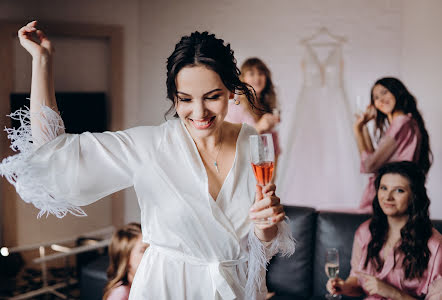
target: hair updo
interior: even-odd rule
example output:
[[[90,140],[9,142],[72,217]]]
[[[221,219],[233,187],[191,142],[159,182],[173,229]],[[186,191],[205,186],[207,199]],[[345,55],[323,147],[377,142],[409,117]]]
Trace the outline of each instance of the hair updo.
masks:
[[[166,82],[167,88],[167,98],[172,101],[172,105],[165,114],[166,116],[174,110],[177,93],[176,84],[176,78],[179,71],[185,67],[204,66],[218,74],[226,88],[233,93],[240,95],[244,95],[250,103],[252,107],[256,108],[255,101],[255,94],[253,88],[247,84],[243,83],[239,78],[240,74],[234,54],[229,44],[224,45],[224,40],[216,38],[214,34],[210,34],[207,32],[202,32],[195,31],[189,36],[185,36],[177,43],[173,52],[167,60],[167,78]]]

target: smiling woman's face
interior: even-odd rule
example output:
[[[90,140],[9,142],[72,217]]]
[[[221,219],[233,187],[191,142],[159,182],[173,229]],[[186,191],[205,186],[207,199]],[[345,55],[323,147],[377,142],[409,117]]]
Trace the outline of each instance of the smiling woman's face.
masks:
[[[204,138],[213,135],[221,127],[228,110],[228,102],[230,93],[223,83],[219,75],[215,72],[203,66],[195,66],[191,67],[186,67],[180,70],[176,78],[177,96],[175,108],[178,115],[194,138]]]
[[[245,72],[243,79],[244,82],[252,86],[257,94],[260,95],[264,89],[266,85],[266,76],[264,72],[255,67],[252,67]]]
[[[386,174],[382,176],[377,194],[378,196],[379,203],[385,215],[390,216],[402,216],[406,214],[409,204],[409,200],[412,194],[412,193],[408,179],[398,174]]]
[[[373,89],[373,95],[372,95],[375,107],[384,114],[387,115],[391,114],[393,112],[396,105],[396,99],[392,93],[385,87],[379,84],[377,84]]]

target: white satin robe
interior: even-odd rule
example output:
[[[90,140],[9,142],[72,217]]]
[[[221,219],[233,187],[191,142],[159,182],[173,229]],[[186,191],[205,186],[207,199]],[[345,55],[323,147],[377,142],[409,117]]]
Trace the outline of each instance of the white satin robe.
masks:
[[[116,132],[72,134],[66,134],[56,129],[62,121],[47,116],[54,113],[47,109],[45,118],[50,120],[42,133],[53,132],[57,137],[43,137],[38,140],[50,140],[36,149],[23,149],[23,144],[29,146],[17,132],[10,130],[10,139],[22,153],[6,159],[0,165],[0,173],[13,183],[21,197],[41,209],[41,214],[54,213],[60,217],[69,212],[79,215],[83,214],[82,207],[112,193],[134,185],[140,206],[143,241],[151,245],[144,255],[131,288],[130,299],[175,299],[264,299],[266,291],[265,284],[265,265],[271,257],[278,252],[289,254],[294,252],[294,243],[285,221],[278,225],[278,235],[269,245],[263,245],[253,233],[253,225],[248,218],[249,207],[253,204],[256,183],[250,163],[248,137],[257,132],[244,123],[237,139],[235,159],[216,200],[209,194],[207,174],[195,144],[181,120],[170,120],[159,126],[144,126]]]

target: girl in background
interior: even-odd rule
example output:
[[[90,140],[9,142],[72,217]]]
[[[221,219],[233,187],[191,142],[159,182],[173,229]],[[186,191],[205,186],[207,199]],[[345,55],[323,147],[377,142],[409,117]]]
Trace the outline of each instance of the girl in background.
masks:
[[[280,151],[277,132],[273,128],[280,122],[279,113],[277,109],[277,99],[269,68],[265,65],[263,61],[258,58],[249,58],[241,65],[241,81],[247,84],[253,88],[255,92],[259,109],[253,108],[250,104],[244,97],[240,97],[233,101],[229,101],[228,113],[225,120],[234,123],[245,123],[255,127],[258,133],[272,133],[275,150],[275,161]]]
[[[360,204],[360,210],[363,212],[371,212],[372,202],[375,195],[374,181],[376,176],[374,175],[383,164],[396,161],[411,161],[416,163],[427,174],[432,162],[432,155],[429,142],[429,138],[424,121],[417,107],[416,100],[400,80],[391,77],[388,77],[377,80],[371,91],[371,103],[365,112],[358,116],[353,128],[361,159],[361,173],[372,173]],[[375,120],[376,136],[378,141],[376,150],[373,146],[366,124],[371,120]]]
[[[107,272],[108,278],[108,282],[105,288],[104,293],[103,300],[126,300],[129,298],[129,294],[132,282],[143,255],[149,245],[142,242],[141,225],[138,223],[129,223],[114,233],[109,248],[110,263]]]

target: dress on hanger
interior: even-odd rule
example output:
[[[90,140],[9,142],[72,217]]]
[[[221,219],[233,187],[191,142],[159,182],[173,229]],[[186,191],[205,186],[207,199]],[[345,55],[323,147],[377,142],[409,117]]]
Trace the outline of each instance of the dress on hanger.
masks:
[[[321,61],[318,56],[317,49],[306,42],[303,63],[304,81],[293,116],[289,118],[288,133],[284,145],[285,150],[282,156],[279,173],[282,187],[282,198],[285,204],[307,206],[313,207],[317,209],[342,209],[358,207],[362,191],[361,177],[358,172],[359,166],[358,155],[352,132],[351,111],[346,99],[343,82],[342,46],[336,42],[328,51],[325,60]]]

